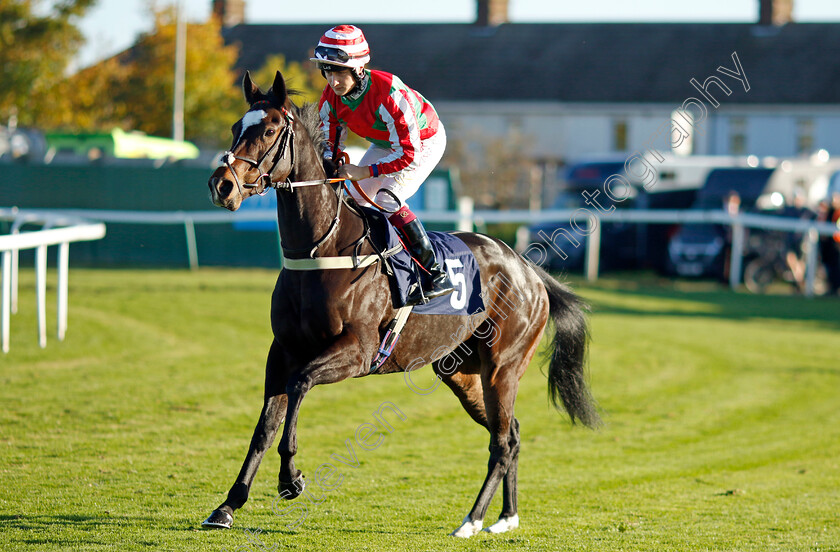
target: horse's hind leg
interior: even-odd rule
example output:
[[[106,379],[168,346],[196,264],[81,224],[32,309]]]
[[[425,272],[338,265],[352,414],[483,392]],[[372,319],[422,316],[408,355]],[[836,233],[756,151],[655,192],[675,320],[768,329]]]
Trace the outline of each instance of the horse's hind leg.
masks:
[[[520,445],[519,428],[519,421],[514,417],[510,431],[509,444],[511,451],[511,461],[507,471],[503,479],[503,507],[498,521],[484,530],[492,533],[502,533],[519,527],[518,508],[517,485],[518,458]]]
[[[477,347],[477,341],[473,339],[458,351],[466,350],[471,352],[458,367],[458,371],[452,374],[446,374],[442,369],[442,363],[434,363],[434,369],[460,401],[463,407],[476,423],[491,431],[486,406],[486,398],[481,373],[481,359],[477,351],[473,352]],[[507,468],[502,467],[503,499],[502,513],[498,521],[485,530],[492,533],[501,533],[518,527],[516,484],[519,447],[519,422],[512,417],[507,443],[510,453],[510,461]],[[453,536],[468,537],[477,533],[482,529],[484,511],[481,518],[471,517],[480,513],[473,511],[464,521],[461,527],[452,533]],[[519,375],[514,372],[518,383]],[[515,389],[512,394],[515,398]],[[488,495],[492,498],[493,492]],[[494,486],[498,486],[497,480]]]
[[[280,355],[278,351],[279,347],[273,343],[268,356],[266,374],[264,405],[254,432],[246,458],[235,482],[229,491],[226,500],[201,524],[208,528],[231,528],[234,510],[241,508],[248,499],[249,491],[265,452],[270,448],[280,425],[284,418],[287,406],[287,397],[285,393],[285,378],[278,375]]]
[[[453,536],[466,538],[474,535],[481,531],[486,512],[493,497],[512,464],[513,459],[508,439],[512,417],[512,400],[507,408],[497,402],[503,394],[498,392],[498,385],[494,385],[483,379],[485,402],[485,409],[488,420],[488,428],[491,434],[489,450],[490,454],[486,477],[476,500],[470,512],[463,521],[461,526],[452,533]],[[517,382],[505,382],[515,387]]]
[[[486,429],[488,428],[487,416],[485,410],[483,392],[480,375],[480,362],[479,355],[472,351],[473,343],[467,343],[461,349],[467,349],[471,353],[458,367],[458,371],[450,374],[445,372],[440,362],[436,362],[432,365],[434,370],[457,397],[466,411],[474,421]]]
[[[503,532],[518,526],[516,486],[519,446],[518,423],[513,415],[519,380],[524,373],[540,341],[548,315],[547,304],[537,303],[527,312],[516,312],[505,318],[486,322],[484,326],[495,326],[495,337],[489,342],[480,339],[478,349],[481,356],[481,380],[487,424],[490,435],[489,458],[487,475],[473,507],[460,526],[452,535],[459,537],[469,537],[481,531],[486,512],[499,484],[503,482],[503,510],[498,522],[487,529],[492,532]],[[479,327],[475,336],[491,334],[488,328]]]

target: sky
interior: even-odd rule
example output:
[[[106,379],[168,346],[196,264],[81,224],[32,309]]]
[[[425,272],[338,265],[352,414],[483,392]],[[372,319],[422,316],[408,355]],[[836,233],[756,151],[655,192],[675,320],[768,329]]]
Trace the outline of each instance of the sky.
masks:
[[[758,0],[708,0],[690,1],[654,0],[509,0],[509,16],[512,22],[707,22],[751,22],[757,20]],[[476,0],[430,0],[399,2],[387,0],[246,0],[246,23],[324,23],[325,29],[338,23],[393,22],[444,22],[467,23],[475,20]],[[85,66],[123,50],[133,44],[138,34],[150,29],[152,24],[148,7],[149,0],[98,0],[97,5],[79,22],[87,41],[77,60],[78,66]],[[802,22],[840,21],[840,0],[794,0],[794,20]],[[182,0],[189,21],[205,21],[210,13],[212,0]],[[170,4],[178,0],[155,0],[159,5]]]

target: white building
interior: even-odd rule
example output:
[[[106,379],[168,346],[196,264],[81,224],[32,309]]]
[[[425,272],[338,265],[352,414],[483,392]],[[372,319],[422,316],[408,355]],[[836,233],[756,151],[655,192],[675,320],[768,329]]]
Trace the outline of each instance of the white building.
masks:
[[[761,20],[754,23],[507,23],[507,0],[479,0],[476,24],[360,24],[371,45],[373,67],[393,72],[432,101],[446,124],[450,141],[509,136],[514,130],[528,139],[528,153],[536,159],[562,163],[588,155],[640,151],[651,145],[652,138],[660,134],[659,147],[667,147],[666,137],[674,111],[688,101],[687,111],[700,120],[690,134],[691,152],[703,155],[747,155],[787,157],[809,154],[821,148],[840,156],[840,23],[795,23],[790,20],[792,0],[759,0]],[[241,45],[240,68],[253,70],[261,66],[268,55],[282,52],[288,60],[306,60],[326,25],[253,25],[243,23],[244,1],[216,0],[217,12],[227,4],[225,39]],[[704,103],[707,112],[703,118],[701,108],[690,100]]]

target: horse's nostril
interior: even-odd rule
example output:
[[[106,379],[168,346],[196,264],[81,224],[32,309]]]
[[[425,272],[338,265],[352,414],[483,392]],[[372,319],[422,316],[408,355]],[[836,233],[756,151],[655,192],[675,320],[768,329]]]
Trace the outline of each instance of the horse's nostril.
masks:
[[[220,198],[224,199],[228,197],[231,193],[233,189],[233,183],[229,180],[225,179],[219,184],[218,189]]]

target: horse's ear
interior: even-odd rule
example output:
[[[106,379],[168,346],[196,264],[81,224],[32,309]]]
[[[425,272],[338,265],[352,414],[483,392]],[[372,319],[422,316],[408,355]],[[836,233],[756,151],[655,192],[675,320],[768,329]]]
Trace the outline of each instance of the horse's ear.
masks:
[[[245,98],[249,105],[255,103],[259,98],[259,96],[262,96],[262,92],[259,87],[252,82],[249,71],[246,71],[243,80],[243,89]]]
[[[279,70],[276,73],[274,82],[272,86],[272,93],[276,99],[281,105],[285,103],[287,96],[287,91],[285,81]]]

